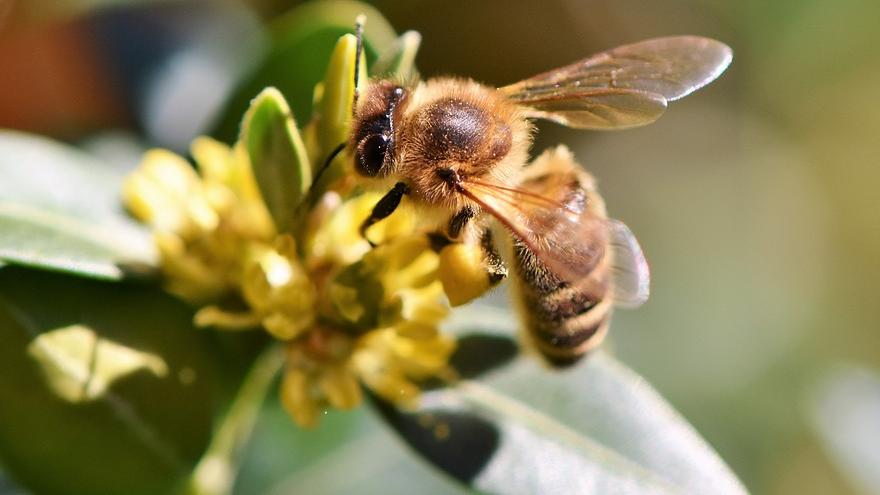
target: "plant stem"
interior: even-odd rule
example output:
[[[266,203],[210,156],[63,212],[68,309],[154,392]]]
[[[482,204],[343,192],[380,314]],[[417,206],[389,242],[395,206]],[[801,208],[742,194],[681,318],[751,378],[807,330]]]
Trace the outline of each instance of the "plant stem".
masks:
[[[211,443],[190,477],[188,485],[184,493],[188,495],[228,495],[232,490],[243,452],[253,430],[261,407],[271,385],[284,362],[284,352],[282,346],[272,345],[257,358],[244,380],[231,406],[216,428]]]

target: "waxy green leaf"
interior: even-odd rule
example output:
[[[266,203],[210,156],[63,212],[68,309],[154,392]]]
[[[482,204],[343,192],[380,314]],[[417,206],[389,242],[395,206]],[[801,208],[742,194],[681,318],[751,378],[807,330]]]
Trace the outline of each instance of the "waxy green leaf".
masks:
[[[120,197],[121,184],[126,171],[88,156],[75,149],[48,139],[13,131],[0,131],[0,259],[7,262],[72,273],[97,278],[117,280],[132,272],[142,274],[152,271],[156,263],[156,256],[152,240],[146,229],[129,218],[122,209]]]
[[[408,443],[425,458],[472,489],[498,494],[543,493],[692,493],[742,494],[747,492],[736,477],[696,431],[639,376],[605,353],[593,354],[573,368],[559,371],[549,370],[532,355],[509,360],[510,344],[490,345],[514,334],[516,327],[509,314],[483,307],[459,313],[456,324],[473,331],[491,331],[489,336],[462,339],[454,361],[458,367],[467,366],[462,354],[488,361],[497,356],[495,369],[483,369],[480,381],[465,379],[457,384],[425,393],[416,411],[402,411],[380,402],[380,412]],[[467,349],[472,343],[483,346],[476,354]]]
[[[104,282],[11,266],[0,269],[0,422],[0,462],[10,474],[35,493],[147,494],[168,493],[184,482],[208,443],[216,416],[226,400],[221,366],[241,370],[236,361],[218,350],[215,336],[192,328],[192,309],[156,288]]]
[[[270,87],[262,91],[253,101],[243,120],[242,127],[242,137],[249,155],[252,167],[263,198],[279,232],[290,232],[293,226],[296,209],[311,184],[312,179],[311,168],[306,150],[289,107],[281,94],[277,89]]]
[[[347,142],[353,109],[355,94],[355,78],[357,45],[356,36],[347,33],[339,39],[330,58],[328,69],[322,85],[321,97],[317,113],[317,131],[319,143],[321,150],[328,152],[337,146]],[[361,61],[358,85],[363,87],[367,79],[365,59]]]

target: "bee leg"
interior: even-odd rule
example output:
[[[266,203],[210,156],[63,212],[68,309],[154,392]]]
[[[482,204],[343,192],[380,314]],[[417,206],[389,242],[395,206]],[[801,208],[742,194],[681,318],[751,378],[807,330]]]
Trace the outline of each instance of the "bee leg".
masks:
[[[507,269],[496,251],[491,232],[487,229],[478,232],[475,228],[468,237],[469,240],[462,242],[452,242],[442,233],[435,233],[429,236],[432,248],[439,253],[439,266],[438,275],[451,307],[460,306],[482,296],[505,278],[507,274]]]
[[[427,234],[431,249],[436,253],[440,253],[442,249],[453,243],[449,239],[445,234],[436,232],[432,232]]]
[[[466,224],[475,216],[474,210],[469,206],[465,206],[451,218],[448,226],[447,235],[450,240],[454,240],[458,238]]]
[[[371,225],[387,217],[394,212],[401,202],[403,196],[409,192],[408,186],[402,182],[398,182],[387,194],[380,199],[374,207],[370,215],[361,225],[359,231],[362,236],[375,248],[375,244],[367,238],[366,231]]]
[[[486,263],[490,286],[495,286],[508,276],[508,270],[503,260],[497,250],[493,238],[492,231],[487,228],[482,233],[480,239],[480,243],[483,250]]]
[[[495,247],[491,230],[487,228],[478,234],[478,239],[485,263],[485,267],[489,280],[489,285],[494,286],[507,276],[507,269]],[[470,206],[465,206],[450,219],[447,233],[448,243],[456,242],[466,227],[468,227],[470,220],[475,216],[475,212]]]

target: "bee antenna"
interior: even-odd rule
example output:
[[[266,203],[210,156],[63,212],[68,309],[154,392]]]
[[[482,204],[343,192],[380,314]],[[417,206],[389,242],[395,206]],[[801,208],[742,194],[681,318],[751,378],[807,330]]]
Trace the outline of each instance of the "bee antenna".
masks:
[[[316,187],[321,177],[333,161],[346,147],[346,143],[343,142],[336,146],[326,159],[318,170],[313,179],[306,194],[306,197],[301,201],[297,207],[298,214],[303,208],[307,207],[315,202],[316,198],[314,197],[317,193],[317,189]]]
[[[312,182],[312,187],[309,188],[312,189],[319,180],[323,174],[329,167],[332,162],[346,147],[346,143],[339,143],[331,152],[323,163],[321,167],[317,172]]]
[[[354,72],[354,95],[352,107],[352,114],[354,114],[358,97],[358,90],[359,78],[361,59],[364,47],[363,44],[363,31],[366,20],[365,14],[361,14],[356,17],[355,25],[356,47],[356,56]]]

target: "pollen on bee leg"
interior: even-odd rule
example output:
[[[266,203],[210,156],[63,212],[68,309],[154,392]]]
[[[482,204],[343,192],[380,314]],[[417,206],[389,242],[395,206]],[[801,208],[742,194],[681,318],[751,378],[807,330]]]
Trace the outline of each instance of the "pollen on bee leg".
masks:
[[[439,277],[451,305],[458,306],[465,304],[482,295],[493,286],[493,278],[488,271],[483,248],[478,245],[466,243],[453,243],[442,248],[440,252],[440,260]]]

